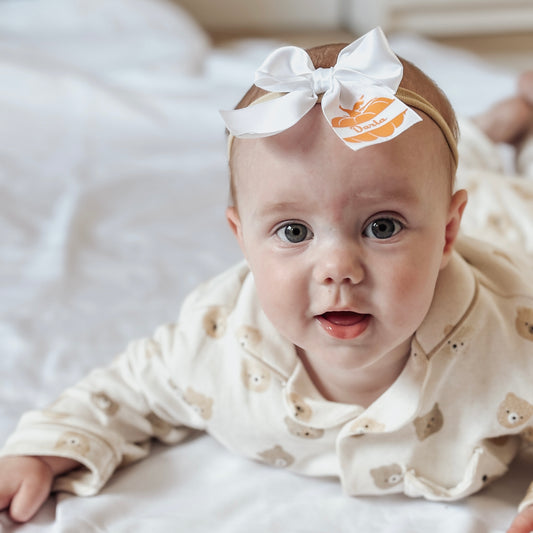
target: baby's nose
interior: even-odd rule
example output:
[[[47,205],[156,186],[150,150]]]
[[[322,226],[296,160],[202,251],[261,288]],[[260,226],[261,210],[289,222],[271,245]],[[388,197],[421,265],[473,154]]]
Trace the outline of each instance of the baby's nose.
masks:
[[[348,246],[337,246],[337,247],[325,250],[319,259],[316,270],[316,278],[318,282],[325,285],[349,283],[352,284],[357,284],[362,282],[365,276],[363,263],[356,250]]]

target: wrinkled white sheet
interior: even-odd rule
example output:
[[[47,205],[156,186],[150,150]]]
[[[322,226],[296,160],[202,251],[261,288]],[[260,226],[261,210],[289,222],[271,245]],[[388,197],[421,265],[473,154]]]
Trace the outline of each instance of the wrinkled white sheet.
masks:
[[[251,82],[253,70],[275,44],[267,41],[240,41],[223,48],[213,48],[199,27],[175,5],[158,0],[4,0],[0,5],[0,440],[4,440],[23,411],[49,402],[94,366],[106,364],[131,339],[151,334],[157,325],[176,318],[182,297],[197,284],[241,257],[224,220],[227,180],[223,126],[216,110],[231,107]],[[345,498],[336,480],[306,479],[233,456],[203,434],[176,448],[155,447],[150,459],[119,472],[99,496],[85,499],[63,494],[51,498],[32,523],[18,527],[0,512],[0,532],[34,533],[153,532],[183,531],[205,533],[281,532],[503,533],[530,479],[521,462],[514,466],[511,475],[477,495],[457,504],[439,504],[399,497]],[[512,91],[514,77],[463,53],[435,46],[408,36],[397,36],[392,42],[399,52],[423,66],[443,87],[461,112],[471,112]]]

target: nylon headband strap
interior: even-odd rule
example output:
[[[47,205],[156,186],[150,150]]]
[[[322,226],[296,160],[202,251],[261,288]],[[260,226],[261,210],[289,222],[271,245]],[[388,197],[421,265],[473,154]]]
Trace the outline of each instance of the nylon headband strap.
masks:
[[[456,139],[450,127],[441,114],[433,105],[421,96],[414,92],[399,86],[396,95],[399,99],[409,106],[423,112],[432,119],[439,128],[443,134],[451,152],[455,167],[457,167],[458,161],[458,152]]]

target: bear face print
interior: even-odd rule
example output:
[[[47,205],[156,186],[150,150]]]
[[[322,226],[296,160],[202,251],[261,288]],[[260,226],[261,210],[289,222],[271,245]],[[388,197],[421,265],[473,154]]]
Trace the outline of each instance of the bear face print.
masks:
[[[277,445],[276,446],[268,450],[261,452],[258,454],[261,459],[268,464],[280,468],[286,468],[290,466],[294,463],[294,457],[283,449],[281,446]]]
[[[147,417],[148,422],[151,424],[153,432],[157,437],[162,438],[166,437],[171,431],[172,427],[170,424],[163,420],[154,413],[150,413]]]
[[[261,333],[257,329],[250,326],[243,325],[238,328],[235,333],[238,341],[242,348],[250,352],[255,354],[260,343],[262,338]]]
[[[497,416],[498,422],[504,427],[512,429],[520,426],[526,423],[530,419],[533,414],[533,406],[525,400],[520,398],[513,393],[509,393],[500,405],[498,409]]]
[[[424,440],[440,430],[443,426],[444,420],[442,413],[437,403],[436,402],[432,409],[424,415],[415,419],[414,424],[417,436],[420,441]]]
[[[108,416],[113,416],[118,411],[119,407],[118,403],[109,398],[105,393],[101,392],[93,392],[91,395],[91,400],[94,405]]]
[[[184,400],[190,405],[191,405],[198,415],[205,420],[208,420],[212,417],[213,399],[206,396],[200,393],[189,387],[183,395]]]
[[[290,404],[293,410],[293,414],[296,419],[306,422],[310,420],[312,416],[312,410],[310,406],[296,393],[290,393],[289,398]]]
[[[385,427],[384,424],[378,422],[372,419],[368,418],[362,418],[357,420],[352,424],[350,428],[350,432],[353,433],[353,436],[359,436],[363,435],[367,433],[375,433],[384,431]]]
[[[64,432],[59,438],[53,449],[58,452],[62,452],[70,454],[74,453],[75,455],[87,456],[90,450],[90,441],[85,435],[73,431],[69,432]]]
[[[309,439],[316,439],[320,438],[325,434],[323,429],[309,427],[299,424],[293,420],[289,417],[285,417],[284,421],[290,433],[295,436],[300,438]]]
[[[465,348],[466,344],[463,340],[455,340],[449,339],[447,342],[447,348],[449,353],[454,354],[458,354],[463,352]]]
[[[385,490],[389,489],[401,483],[403,479],[404,475],[403,471],[400,465],[396,464],[389,465],[377,468],[370,471],[375,484],[378,488]]]
[[[533,341],[533,309],[522,307],[517,310],[517,314],[515,323],[518,334],[522,337],[528,340]]]
[[[456,332],[452,334],[443,347],[443,352],[447,354],[452,356],[461,355],[465,353],[468,347],[468,341],[471,330],[471,328],[467,326],[464,326],[459,328]],[[453,331],[454,327],[452,326],[447,326],[445,329],[445,334],[448,335]]]
[[[271,372],[265,365],[258,361],[250,359],[244,359],[242,362],[241,375],[242,381],[244,385],[248,390],[259,393],[267,390],[270,384],[271,378]]]
[[[225,308],[216,306],[210,308],[205,314],[203,320],[203,325],[205,333],[212,338],[219,338],[223,336],[226,330],[227,320],[227,312]]]

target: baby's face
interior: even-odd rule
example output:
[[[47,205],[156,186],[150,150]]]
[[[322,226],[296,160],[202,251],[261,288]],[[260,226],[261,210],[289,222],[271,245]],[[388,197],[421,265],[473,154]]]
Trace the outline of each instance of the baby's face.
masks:
[[[294,127],[273,137],[238,141],[234,163],[238,207],[228,209],[228,217],[251,268],[264,312],[280,332],[313,360],[348,369],[361,369],[383,364],[408,352],[410,339],[428,312],[439,272],[447,263],[460,218],[464,196],[450,198],[448,149],[438,128],[427,118],[393,140],[354,152],[338,139],[323,117],[320,107],[316,107]]]

